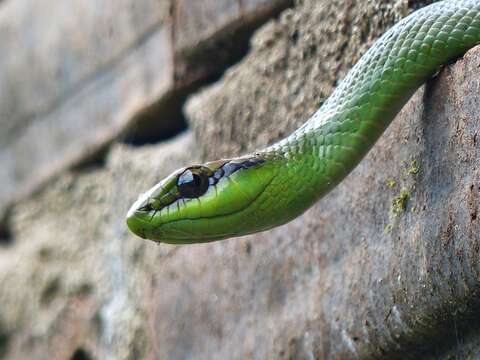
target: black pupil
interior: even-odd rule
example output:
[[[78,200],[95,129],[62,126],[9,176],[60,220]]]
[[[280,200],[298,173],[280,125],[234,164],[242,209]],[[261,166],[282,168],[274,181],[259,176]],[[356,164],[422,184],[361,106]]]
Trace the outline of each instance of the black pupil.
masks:
[[[196,198],[204,194],[208,188],[208,178],[206,175],[200,174],[195,173],[190,170],[187,170],[182,173],[178,179],[177,185],[180,195],[185,198]]]

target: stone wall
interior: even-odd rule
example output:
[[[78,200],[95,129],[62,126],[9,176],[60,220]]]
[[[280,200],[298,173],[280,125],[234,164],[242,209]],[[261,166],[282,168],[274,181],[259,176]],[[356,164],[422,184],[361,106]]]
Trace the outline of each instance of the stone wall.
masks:
[[[286,7],[290,0],[228,0],[199,2],[194,0],[110,0],[62,1],[10,0],[0,5],[0,104],[0,164],[0,218],[11,202],[26,196],[53,176],[74,165],[94,157],[127,131],[131,137],[141,137],[149,140],[179,131],[184,125],[176,116],[157,116],[178,103],[184,91],[219,73],[245,50],[245,37],[257,26]],[[212,61],[205,58],[213,52],[221,53]]]
[[[313,113],[369,45],[394,22],[425,2],[389,1],[327,1],[303,0],[268,23],[253,36],[250,54],[211,87],[191,95],[185,110],[191,129],[166,142],[138,147],[111,141],[103,166],[78,168],[62,172],[40,190],[18,202],[10,213],[11,242],[0,248],[0,354],[6,358],[233,359],[475,358],[478,354],[479,221],[477,216],[480,193],[479,94],[480,49],[474,49],[419,90],[362,163],[340,186],[296,221],[264,233],[216,243],[178,247],[156,244],[133,237],[124,226],[124,214],[137,195],[176,168],[197,161],[249,151],[285,136]],[[208,53],[209,44],[191,37],[192,44],[208,51],[200,55],[186,46],[174,53],[186,60],[174,70],[180,80],[197,71],[190,60]],[[227,35],[203,30],[201,16],[185,28],[219,41]],[[180,1],[175,11],[203,12]],[[229,14],[232,2],[210,2]],[[157,102],[159,93],[145,87],[145,97]],[[0,13],[21,0],[8,0],[0,6]],[[138,112],[148,108],[150,101],[139,101]],[[94,98],[95,92],[85,92],[85,99]],[[183,34],[173,37],[184,43]]]

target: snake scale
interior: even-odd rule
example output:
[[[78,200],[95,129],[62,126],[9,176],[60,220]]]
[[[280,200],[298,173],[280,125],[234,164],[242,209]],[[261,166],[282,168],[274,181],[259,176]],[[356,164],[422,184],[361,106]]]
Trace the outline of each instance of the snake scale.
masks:
[[[212,241],[259,232],[288,222],[301,214],[336,185],[360,162],[418,87],[447,63],[455,59],[480,42],[480,0],[447,0],[434,3],[411,14],[392,27],[368,50],[316,113],[302,126],[286,138],[264,149],[245,156],[208,162],[179,169],[139,197],[127,214],[127,225],[131,231],[141,237],[171,244],[183,244]]]

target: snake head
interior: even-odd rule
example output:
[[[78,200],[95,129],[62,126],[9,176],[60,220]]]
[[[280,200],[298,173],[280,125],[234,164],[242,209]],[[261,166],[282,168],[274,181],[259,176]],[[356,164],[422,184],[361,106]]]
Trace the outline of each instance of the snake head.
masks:
[[[157,184],[139,197],[127,214],[127,225],[132,232],[140,237],[166,243],[181,244],[200,242],[206,242],[249,233],[245,220],[250,222],[257,206],[252,206],[264,192],[273,177],[272,168],[259,156],[254,155],[230,160],[221,160],[179,169]]]

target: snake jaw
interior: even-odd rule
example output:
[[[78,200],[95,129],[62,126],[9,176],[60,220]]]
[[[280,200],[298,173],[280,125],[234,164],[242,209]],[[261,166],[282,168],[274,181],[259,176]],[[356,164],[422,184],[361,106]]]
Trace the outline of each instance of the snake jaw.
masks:
[[[231,226],[238,227],[242,224],[242,214],[263,192],[272,179],[271,167],[266,166],[264,176],[259,178],[259,171],[263,166],[264,160],[260,157],[249,156],[249,157],[222,160],[180,169],[174,172],[165,179],[140,196],[127,213],[127,225],[132,232],[142,238],[171,243],[186,243],[202,241],[210,241],[227,236],[232,236],[232,229],[228,228],[213,229],[214,219],[224,217],[232,218]],[[197,196],[189,190],[186,192],[180,188],[185,185],[184,180],[193,181],[192,175],[199,174],[206,176],[208,187]],[[206,231],[209,235],[203,236]]]

